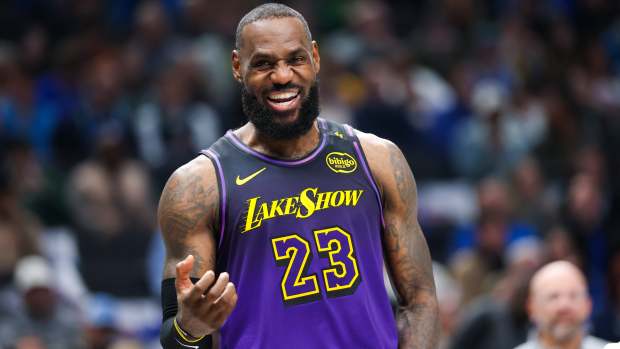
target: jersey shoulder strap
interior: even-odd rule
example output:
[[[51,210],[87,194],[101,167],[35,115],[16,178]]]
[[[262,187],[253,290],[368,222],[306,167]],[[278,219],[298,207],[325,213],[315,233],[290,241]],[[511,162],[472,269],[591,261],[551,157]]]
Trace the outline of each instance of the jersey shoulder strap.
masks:
[[[359,142],[354,130],[351,126],[320,118],[319,120],[319,124],[322,129],[326,134],[332,144],[336,140],[340,140],[340,142],[353,143]]]
[[[227,158],[231,155],[237,155],[238,151],[237,151],[232,143],[228,140],[226,136],[222,136],[207,149],[201,151],[201,153],[210,157],[209,154],[210,153],[214,154],[220,158]]]

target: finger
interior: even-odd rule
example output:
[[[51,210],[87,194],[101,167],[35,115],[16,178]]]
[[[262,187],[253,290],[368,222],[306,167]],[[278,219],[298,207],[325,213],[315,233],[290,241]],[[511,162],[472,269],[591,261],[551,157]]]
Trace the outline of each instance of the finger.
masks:
[[[211,288],[207,294],[207,301],[212,302],[220,296],[225,289],[225,288],[229,281],[229,274],[225,272],[224,272],[219,275],[217,282],[216,282]]]
[[[227,304],[231,306],[231,308],[235,306],[237,298],[236,289],[233,283],[229,281],[227,285],[226,285],[225,289],[222,293],[213,303],[216,304],[220,302],[221,301],[225,304]]]
[[[190,291],[189,298],[193,300],[197,300],[201,299],[204,294],[209,288],[213,283],[215,279],[215,274],[212,270],[208,270],[193,286],[193,287]]]
[[[193,267],[194,259],[193,255],[188,255],[185,259],[181,261],[176,264],[176,275],[175,284],[177,291],[185,290],[191,287],[192,283],[190,279],[190,273]]]
[[[221,326],[226,320],[230,315],[234,309],[237,303],[238,297],[234,285],[230,282],[218,303],[217,311],[215,312],[214,317],[215,323]]]

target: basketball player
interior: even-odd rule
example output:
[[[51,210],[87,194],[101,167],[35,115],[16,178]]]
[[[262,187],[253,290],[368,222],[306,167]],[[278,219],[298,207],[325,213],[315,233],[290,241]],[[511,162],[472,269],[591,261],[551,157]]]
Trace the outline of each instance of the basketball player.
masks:
[[[437,304],[428,248],[417,220],[416,184],[401,150],[389,141],[319,118],[318,81],[320,62],[318,46],[312,39],[305,19],[295,10],[280,4],[266,4],[253,9],[239,23],[236,34],[236,48],[232,53],[233,76],[241,85],[243,109],[250,121],[237,130],[230,131],[201,155],[174,172],[163,191],[159,208],[159,220],[167,248],[162,295],[164,315],[161,338],[164,348],[206,348],[209,344],[209,335],[220,330],[222,348],[434,348],[437,341]],[[395,320],[384,287],[382,269],[385,261],[401,299]]]

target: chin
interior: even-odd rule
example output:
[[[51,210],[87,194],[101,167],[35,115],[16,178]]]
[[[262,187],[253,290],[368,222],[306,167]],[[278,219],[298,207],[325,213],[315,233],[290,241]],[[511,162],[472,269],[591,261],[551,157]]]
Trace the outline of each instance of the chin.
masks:
[[[553,337],[559,342],[566,342],[572,340],[579,332],[579,326],[574,324],[561,324],[555,326],[552,331]]]
[[[299,110],[293,110],[293,111],[282,113],[278,113],[280,112],[273,111],[273,118],[274,122],[282,125],[287,124],[291,124],[295,122],[299,119]]]

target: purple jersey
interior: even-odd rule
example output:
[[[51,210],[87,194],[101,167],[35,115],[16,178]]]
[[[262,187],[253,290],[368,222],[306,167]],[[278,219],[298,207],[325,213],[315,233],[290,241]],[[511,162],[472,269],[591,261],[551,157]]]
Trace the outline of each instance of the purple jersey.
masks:
[[[246,146],[230,131],[203,153],[211,158],[216,168],[221,200],[217,255],[217,271],[228,271],[231,280],[237,286],[238,300],[237,306],[221,330],[223,348],[397,348],[397,328],[383,281],[382,220],[381,198],[358,141],[350,127],[319,119],[320,145],[305,158],[292,161],[271,158]]]

